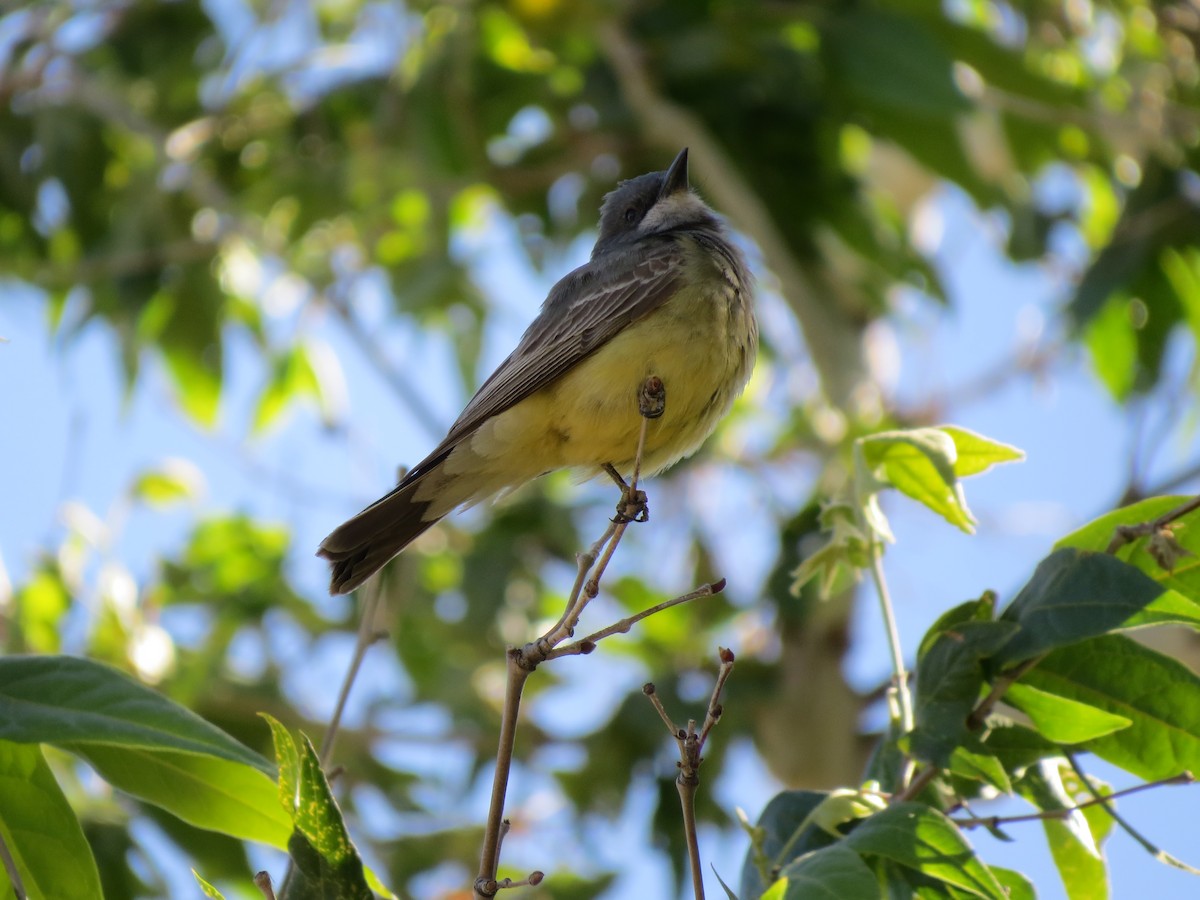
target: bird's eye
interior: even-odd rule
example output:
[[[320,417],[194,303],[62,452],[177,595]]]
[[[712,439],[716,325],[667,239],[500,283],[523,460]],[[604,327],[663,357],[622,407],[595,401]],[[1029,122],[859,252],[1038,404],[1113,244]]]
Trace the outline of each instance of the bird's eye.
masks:
[[[633,224],[637,219],[637,209],[634,207],[628,207],[624,213],[624,220],[629,224]]]

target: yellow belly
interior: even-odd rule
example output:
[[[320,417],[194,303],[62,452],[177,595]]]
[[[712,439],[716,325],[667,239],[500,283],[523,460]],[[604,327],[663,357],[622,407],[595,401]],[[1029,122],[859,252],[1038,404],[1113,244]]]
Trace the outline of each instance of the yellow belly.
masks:
[[[471,454],[489,462],[509,486],[558,468],[579,468],[589,475],[607,462],[628,475],[632,467],[642,420],[638,408],[638,394],[646,378],[656,374],[665,384],[666,400],[664,415],[649,422],[642,471],[649,475],[694,452],[723,417],[750,375],[757,339],[746,308],[740,303],[733,304],[724,289],[682,292],[649,317],[631,325],[555,382],[484,424],[469,441]]]

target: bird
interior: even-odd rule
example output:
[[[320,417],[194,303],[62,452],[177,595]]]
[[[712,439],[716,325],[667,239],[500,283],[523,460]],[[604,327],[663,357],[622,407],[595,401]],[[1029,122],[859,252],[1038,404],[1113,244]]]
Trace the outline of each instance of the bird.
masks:
[[[752,279],[743,256],[719,216],[690,188],[687,148],[682,149],[668,168],[622,181],[602,199],[597,239],[589,260],[557,282],[509,357],[485,380],[441,442],[388,493],[328,534],[316,552],[331,564],[330,592],[350,593],[446,514],[518,487],[552,470],[570,469],[585,479],[607,472],[614,475],[632,473],[642,424],[637,397],[647,379],[656,375],[665,389],[665,407],[659,417],[648,421],[640,472],[652,476],[696,451],[730,409],[750,378],[759,346]]]

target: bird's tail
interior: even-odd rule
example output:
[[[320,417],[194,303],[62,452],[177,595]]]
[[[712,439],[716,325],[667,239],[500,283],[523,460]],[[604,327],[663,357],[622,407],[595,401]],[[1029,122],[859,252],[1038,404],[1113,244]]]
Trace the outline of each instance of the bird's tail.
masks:
[[[347,593],[355,589],[443,516],[430,512],[431,503],[415,497],[421,482],[418,478],[416,482],[402,483],[393,491],[338,527],[322,541],[316,554],[329,560],[332,568],[330,590],[334,594]]]

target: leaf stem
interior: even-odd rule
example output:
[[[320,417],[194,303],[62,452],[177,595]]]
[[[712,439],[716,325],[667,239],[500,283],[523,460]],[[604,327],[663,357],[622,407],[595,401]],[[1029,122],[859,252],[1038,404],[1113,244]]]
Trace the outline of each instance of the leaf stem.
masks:
[[[892,686],[895,692],[899,708],[901,729],[905,734],[913,730],[914,724],[913,706],[908,683],[908,673],[905,666],[898,627],[883,568],[881,544],[877,535],[872,534],[870,569],[885,627],[893,669]]]

